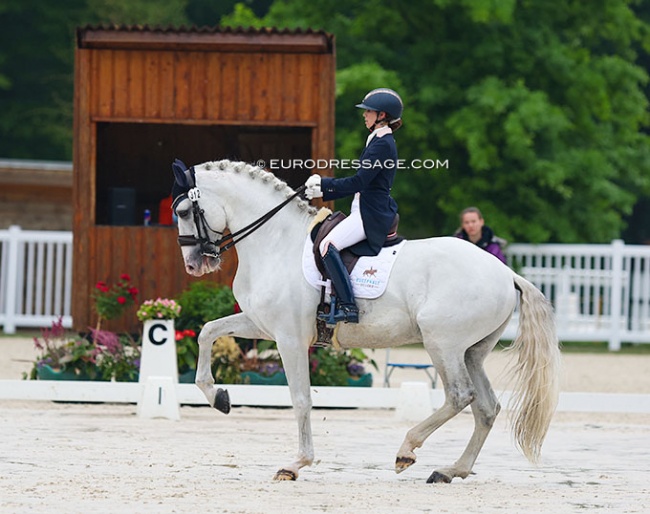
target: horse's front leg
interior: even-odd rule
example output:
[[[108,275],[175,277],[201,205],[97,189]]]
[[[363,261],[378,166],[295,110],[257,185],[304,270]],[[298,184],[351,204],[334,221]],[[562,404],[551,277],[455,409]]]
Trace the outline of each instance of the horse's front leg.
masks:
[[[236,336],[249,339],[261,339],[269,337],[258,329],[244,313],[239,313],[206,323],[200,333],[198,338],[199,350],[195,383],[202,391],[211,406],[227,414],[231,408],[227,391],[214,387],[215,381],[211,369],[211,361],[212,345],[217,338],[223,336]]]
[[[312,464],[314,459],[313,440],[310,415],[312,406],[309,369],[308,349],[299,343],[288,345],[278,340],[278,346],[282,359],[290,391],[294,413],[298,424],[299,449],[297,458],[290,464],[281,468],[274,476],[274,480],[297,480],[301,468]]]

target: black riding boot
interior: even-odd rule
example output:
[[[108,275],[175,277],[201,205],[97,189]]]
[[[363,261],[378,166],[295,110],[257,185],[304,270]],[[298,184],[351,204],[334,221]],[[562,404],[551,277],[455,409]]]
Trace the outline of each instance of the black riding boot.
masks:
[[[359,312],[355,302],[349,275],[346,268],[341,259],[340,254],[337,248],[330,244],[327,251],[323,257],[323,262],[330,278],[335,292],[338,298],[337,305],[337,310],[334,315],[334,320],[337,322],[343,321],[347,323],[359,323]]]

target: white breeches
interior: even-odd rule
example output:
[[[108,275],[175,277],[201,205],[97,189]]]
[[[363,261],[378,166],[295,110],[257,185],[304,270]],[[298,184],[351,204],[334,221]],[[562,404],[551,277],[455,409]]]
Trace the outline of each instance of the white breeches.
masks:
[[[359,192],[354,197],[351,207],[350,215],[335,227],[323,240],[320,244],[319,249],[322,256],[326,253],[328,245],[333,244],[339,250],[346,248],[366,239],[366,235],[364,229],[359,207]]]

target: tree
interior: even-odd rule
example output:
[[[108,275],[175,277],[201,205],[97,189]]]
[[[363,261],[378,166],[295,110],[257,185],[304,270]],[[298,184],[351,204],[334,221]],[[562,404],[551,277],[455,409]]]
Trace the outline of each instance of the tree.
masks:
[[[499,233],[512,241],[603,242],[619,235],[639,193],[650,192],[650,142],[643,130],[648,126],[647,72],[637,64],[638,54],[650,48],[650,27],[630,9],[631,0],[601,0],[593,2],[550,0],[484,0],[340,1],[276,0],[267,15],[259,20],[243,4],[222,21],[235,26],[244,22],[281,27],[311,27],[333,32],[337,39],[337,157],[346,158],[357,156],[365,138],[358,114],[353,107],[370,88],[384,86],[396,88],[405,99],[404,127],[396,136],[401,159],[430,159],[449,163],[449,167],[400,172],[394,187],[406,233],[411,236],[449,235],[457,225],[457,213],[468,205],[478,205]]]
[[[184,11],[187,0],[168,0],[162,3],[151,0],[60,0],[53,2],[46,0],[3,0],[0,6],[0,83],[0,157],[11,158],[71,160],[72,149],[75,28],[89,24],[109,23],[122,24],[182,25],[188,23]]]

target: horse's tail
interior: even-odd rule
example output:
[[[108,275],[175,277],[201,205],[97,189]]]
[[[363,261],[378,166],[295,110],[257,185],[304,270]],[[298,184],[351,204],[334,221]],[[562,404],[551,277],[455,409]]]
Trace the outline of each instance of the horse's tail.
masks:
[[[510,349],[517,352],[517,361],[511,371],[514,385],[510,406],[513,433],[516,444],[531,462],[537,462],[541,452],[541,447],[546,435],[558,401],[561,357],[552,305],[536,287],[521,276],[514,274],[515,287],[520,291],[520,309],[518,333]]]

